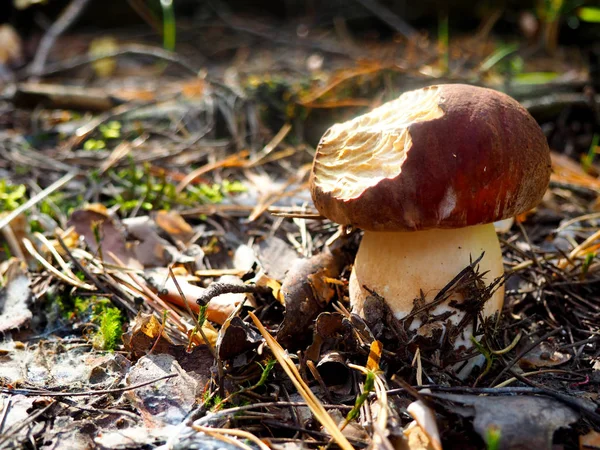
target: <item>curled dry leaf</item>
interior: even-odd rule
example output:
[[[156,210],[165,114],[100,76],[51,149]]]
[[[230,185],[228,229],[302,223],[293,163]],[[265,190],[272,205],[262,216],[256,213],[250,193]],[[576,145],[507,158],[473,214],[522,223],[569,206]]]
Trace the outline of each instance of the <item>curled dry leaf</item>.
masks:
[[[327,250],[310,258],[296,261],[289,270],[282,284],[281,291],[285,300],[286,314],[277,336],[278,341],[287,346],[297,346],[301,344],[302,338],[306,339],[306,330],[317,316],[336,295],[335,286],[329,283],[327,279],[334,279],[338,277],[348,262],[348,254],[342,249]]]
[[[216,346],[219,358],[222,360],[227,360],[239,355],[248,350],[256,347],[262,340],[260,335],[253,330],[242,320],[236,316],[225,321],[219,332]]]
[[[352,380],[351,371],[346,362],[344,357],[337,351],[332,351],[323,355],[316,367],[321,377],[331,394],[344,395],[350,394],[352,390]]]
[[[132,325],[127,333],[123,334],[123,342],[126,349],[136,357],[140,357],[148,353],[153,347],[157,353],[168,353],[169,349],[175,344],[162,329],[161,324],[154,315],[140,313],[134,320]]]
[[[596,450],[600,449],[600,433],[594,430],[592,430],[585,435],[580,435],[579,439],[580,450]]]
[[[433,446],[428,436],[422,428],[418,424],[416,420],[412,420],[409,424],[403,431],[404,439],[400,440],[397,438],[391,438],[395,449],[402,450],[437,450]]]
[[[320,361],[321,355],[333,350],[338,350],[348,352],[352,352],[356,350],[358,346],[353,332],[353,325],[339,313],[333,313],[325,312],[320,314],[315,321],[313,333],[313,341],[306,353],[306,357],[310,360],[316,362]]]

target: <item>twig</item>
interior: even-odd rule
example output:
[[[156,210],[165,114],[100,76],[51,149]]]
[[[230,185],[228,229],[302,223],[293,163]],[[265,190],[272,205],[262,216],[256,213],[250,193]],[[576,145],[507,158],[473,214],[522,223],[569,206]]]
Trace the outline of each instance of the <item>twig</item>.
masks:
[[[87,56],[89,55],[75,57],[49,66],[48,68],[41,70],[38,76],[44,76],[53,75],[81,67],[102,59],[111,58],[128,55],[138,55],[149,56],[159,60],[164,60],[178,65],[191,75],[198,76],[199,69],[195,68],[190,62],[175,53],[156,47],[138,44],[128,44],[120,47],[114,51],[108,52],[95,56]]]
[[[44,414],[52,408],[56,406],[57,402],[52,400],[47,406],[41,409],[30,415],[24,420],[18,422],[4,432],[0,437],[0,448],[22,429],[27,426],[36,419],[40,416]]]
[[[361,5],[367,9],[381,20],[393,28],[393,29],[407,38],[411,38],[416,34],[416,30],[404,20],[395,14],[386,7],[382,5],[375,0],[357,0]]]
[[[84,10],[90,0],[73,0],[62,13],[56,22],[55,21],[44,35],[37,50],[33,61],[28,69],[29,74],[33,79],[40,77],[44,69],[49,53],[57,38],[67,30]]]
[[[57,401],[65,404],[71,407],[87,412],[99,414],[109,414],[129,417],[137,422],[141,422],[142,417],[135,414],[131,412],[126,410],[116,409],[102,409],[94,408],[78,405],[76,402],[66,398],[59,398]]]
[[[545,369],[529,372],[525,372],[520,375],[525,378],[530,376],[549,373],[563,373],[570,374],[571,372],[565,370],[559,369]],[[509,385],[518,380],[518,377],[512,377],[495,386],[495,388],[505,387]]]
[[[3,411],[0,417],[0,435],[2,435],[5,422],[12,405],[12,397],[7,397],[5,405],[4,402],[1,406]]]
[[[200,305],[206,305],[213,298],[220,295],[230,293],[244,293],[267,294],[272,292],[270,288],[265,286],[251,285],[240,285],[216,282],[211,284],[202,295],[195,301]]]
[[[120,393],[132,390],[180,375],[176,373],[172,373],[167,375],[127,387],[102,390],[97,390],[77,392],[56,392],[45,390],[16,389],[4,388],[0,388],[0,392],[10,395],[39,396],[50,397],[67,397],[88,396],[108,394]]]

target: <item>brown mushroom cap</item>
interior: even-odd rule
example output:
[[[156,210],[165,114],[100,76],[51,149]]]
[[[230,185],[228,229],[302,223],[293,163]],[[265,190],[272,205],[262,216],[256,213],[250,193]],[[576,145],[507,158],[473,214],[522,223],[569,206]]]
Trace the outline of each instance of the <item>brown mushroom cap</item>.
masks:
[[[405,93],[398,98],[350,121],[332,126],[325,134],[318,145],[311,176],[311,192],[316,207],[321,214],[338,223],[373,231],[421,230],[435,228],[457,228],[486,223],[514,216],[530,209],[539,203],[548,185],[551,167],[548,144],[539,126],[527,110],[509,96],[490,89],[456,84],[433,86]]]

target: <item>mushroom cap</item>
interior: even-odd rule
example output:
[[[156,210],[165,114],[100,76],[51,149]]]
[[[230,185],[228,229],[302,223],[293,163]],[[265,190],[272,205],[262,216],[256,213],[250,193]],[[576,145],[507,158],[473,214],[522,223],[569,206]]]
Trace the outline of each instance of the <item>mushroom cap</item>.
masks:
[[[350,121],[332,126],[323,136],[317,148],[311,175],[311,192],[316,207],[321,214],[338,223],[373,231],[402,231],[438,228],[457,228],[492,222],[525,212],[539,203],[548,185],[551,168],[549,148],[544,134],[532,116],[517,101],[499,91],[467,85],[454,84],[433,86],[404,93],[400,97]]]

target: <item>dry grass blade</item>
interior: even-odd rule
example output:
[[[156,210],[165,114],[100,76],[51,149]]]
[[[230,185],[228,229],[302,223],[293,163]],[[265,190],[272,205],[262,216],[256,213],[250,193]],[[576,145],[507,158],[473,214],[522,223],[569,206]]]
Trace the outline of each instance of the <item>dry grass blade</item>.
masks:
[[[253,448],[239,441],[224,434],[217,432],[212,431],[209,427],[204,433],[216,439],[231,445],[232,446],[237,447],[243,450],[251,450]]]
[[[292,125],[287,122],[263,149],[260,153],[259,153],[248,163],[248,167],[253,167],[257,165],[264,159],[280,144],[290,131],[292,129]]]
[[[339,429],[336,424],[320,402],[303,380],[296,367],[284,350],[268,331],[264,327],[258,318],[251,312],[249,312],[250,317],[266,341],[273,354],[283,368],[306,402],[310,409],[317,419],[329,433],[337,444],[344,450],[353,450],[353,447]]]
[[[0,219],[0,229],[4,228],[8,224],[20,214],[27,210],[66,184],[74,178],[78,174],[75,172],[69,172],[58,180],[46,188],[12,211],[6,216]]]
[[[262,450],[269,450],[269,447],[253,434],[246,431],[236,429],[214,428],[201,426],[197,425],[193,425],[192,428],[196,429],[195,430],[203,432],[214,437],[219,437],[223,435],[230,435],[250,440],[255,444]],[[236,440],[234,445],[241,444]],[[251,448],[243,444],[242,444],[246,448]]]
[[[89,285],[83,282],[76,278],[72,278],[69,276],[61,272],[44,259],[35,248],[32,242],[25,238],[22,241],[26,249],[30,254],[33,257],[46,269],[55,276],[70,285],[83,289],[93,291],[97,290],[96,286]]]
[[[55,247],[45,236],[38,232],[33,235],[44,245],[54,258],[65,274],[71,279],[81,283],[79,286],[85,289],[90,290],[98,290],[95,286],[82,282],[78,279],[58,252]]]
[[[218,168],[233,167],[244,167],[247,163],[246,159],[248,155],[248,151],[241,151],[223,160],[207,164],[191,172],[177,185],[176,190],[177,193],[181,193],[184,189],[198,177]]]

